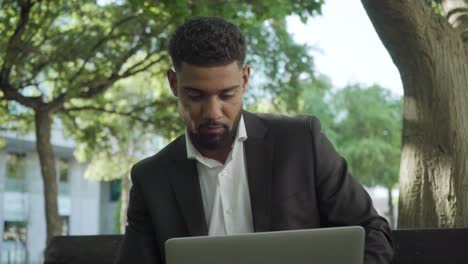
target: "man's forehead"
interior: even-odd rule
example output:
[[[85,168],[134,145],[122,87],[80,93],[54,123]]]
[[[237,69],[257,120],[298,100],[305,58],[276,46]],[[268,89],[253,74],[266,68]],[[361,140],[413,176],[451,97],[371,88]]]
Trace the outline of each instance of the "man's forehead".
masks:
[[[216,65],[202,66],[190,64],[183,62],[179,70],[176,72],[182,75],[200,75],[212,73],[217,72],[215,73],[223,74],[238,73],[242,71],[242,69],[237,61],[235,61],[228,64],[220,65]]]
[[[194,91],[209,93],[226,92],[232,91],[241,87],[241,85],[239,84],[235,84],[233,85],[222,87],[198,87],[187,85],[182,85],[181,88],[187,92]]]
[[[177,78],[178,80],[178,86],[180,87],[189,86],[187,87],[197,88],[201,90],[213,90],[211,89],[219,90],[225,88],[230,87],[241,84],[242,70],[236,65],[229,65],[206,67],[189,65],[185,65],[178,74]]]

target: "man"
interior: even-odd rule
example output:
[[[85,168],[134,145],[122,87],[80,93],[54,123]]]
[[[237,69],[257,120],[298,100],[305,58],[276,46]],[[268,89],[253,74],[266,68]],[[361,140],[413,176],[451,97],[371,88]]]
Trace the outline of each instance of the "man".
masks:
[[[175,70],[168,70],[167,75],[172,92],[178,99],[178,109],[186,127],[186,133],[175,140],[157,154],[140,162],[133,167],[131,175],[133,184],[131,189],[126,232],[117,263],[164,263],[164,244],[168,238],[207,235],[226,235],[242,233],[354,225],[361,225],[366,229],[365,263],[390,263],[393,253],[388,223],[376,213],[368,194],[349,174],[345,160],[339,156],[320,129],[319,121],[314,117],[292,117],[250,113],[242,110],[242,100],[248,84],[250,73],[249,65],[244,65],[246,50],[245,37],[235,25],[221,18],[211,17],[201,17],[190,20],[177,29],[170,42],[170,53]]]

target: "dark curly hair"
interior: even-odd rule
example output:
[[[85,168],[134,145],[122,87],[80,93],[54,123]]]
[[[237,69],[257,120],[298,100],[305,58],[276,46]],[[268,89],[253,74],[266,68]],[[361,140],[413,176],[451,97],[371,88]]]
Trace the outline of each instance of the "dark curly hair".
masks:
[[[169,52],[175,69],[179,70],[183,62],[194,65],[201,66],[209,66],[224,65],[237,61],[241,67],[244,63],[246,55],[246,48],[245,37],[236,25],[220,17],[194,17],[177,28],[170,41]]]

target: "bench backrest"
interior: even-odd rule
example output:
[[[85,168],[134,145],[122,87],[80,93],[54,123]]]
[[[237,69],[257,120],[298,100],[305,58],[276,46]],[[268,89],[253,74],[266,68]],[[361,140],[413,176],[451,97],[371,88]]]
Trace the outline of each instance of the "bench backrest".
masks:
[[[464,229],[402,229],[392,231],[395,247],[395,255],[394,264],[468,264],[468,228]],[[45,260],[45,264],[57,264],[61,263],[74,264],[79,264],[83,263],[90,264],[101,264],[112,263],[119,249],[120,243],[123,237],[122,235],[98,235],[96,236],[60,236],[53,238],[49,246],[46,251]]]

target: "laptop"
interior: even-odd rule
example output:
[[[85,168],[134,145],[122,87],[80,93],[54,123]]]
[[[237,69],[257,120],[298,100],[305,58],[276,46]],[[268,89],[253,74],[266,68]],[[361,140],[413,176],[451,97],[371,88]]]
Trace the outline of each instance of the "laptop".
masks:
[[[287,231],[254,233],[226,236],[173,238],[168,240],[165,245],[166,257],[166,264],[287,264],[363,264],[365,232],[363,228],[358,226],[347,227],[327,228]]]

